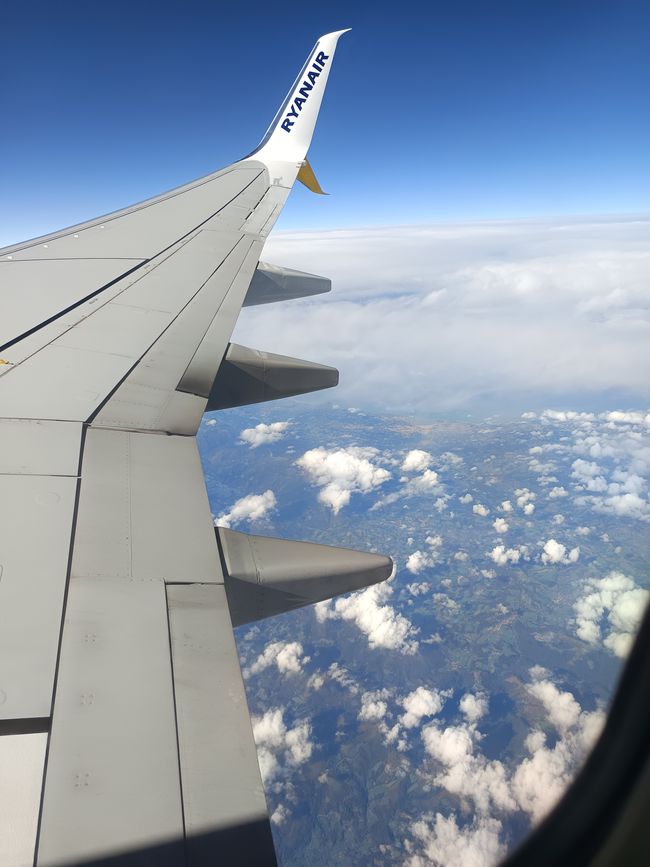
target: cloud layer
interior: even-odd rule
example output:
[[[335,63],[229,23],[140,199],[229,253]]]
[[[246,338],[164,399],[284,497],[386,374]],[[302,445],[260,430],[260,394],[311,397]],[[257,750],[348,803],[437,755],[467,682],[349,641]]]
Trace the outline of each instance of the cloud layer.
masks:
[[[447,411],[462,407],[547,406],[549,397],[581,394],[593,403],[593,397],[616,389],[645,404],[650,396],[647,371],[650,367],[650,306],[648,295],[650,222],[639,220],[571,222],[549,220],[290,233],[280,233],[270,238],[267,254],[271,261],[332,277],[335,289],[331,296],[300,302],[282,309],[250,308],[240,319],[235,340],[337,365],[343,372],[340,400],[395,409]],[[273,334],[282,335],[275,343],[268,338]]]

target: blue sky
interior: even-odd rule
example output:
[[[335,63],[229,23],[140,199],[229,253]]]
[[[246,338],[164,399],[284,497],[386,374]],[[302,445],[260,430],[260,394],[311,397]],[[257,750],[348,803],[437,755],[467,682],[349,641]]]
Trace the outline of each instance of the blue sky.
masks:
[[[650,8],[646,2],[583,0],[406,4],[386,3],[251,3],[229,7],[207,2],[158,2],[11,4],[4,8],[0,60],[3,118],[0,140],[0,243],[9,243],[123,206],[220,167],[248,152],[257,143],[318,34],[333,29],[353,27],[341,42],[309,159],[330,198],[319,199],[297,188],[277,228],[349,227],[543,215],[647,212],[649,186],[650,118],[647,108],[650,74],[647,45]]]

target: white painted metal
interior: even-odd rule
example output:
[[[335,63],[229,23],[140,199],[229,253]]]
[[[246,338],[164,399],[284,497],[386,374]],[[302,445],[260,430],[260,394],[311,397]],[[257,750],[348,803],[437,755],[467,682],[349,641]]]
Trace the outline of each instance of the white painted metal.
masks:
[[[76,302],[102,286],[119,277],[139,264],[141,260],[135,259],[130,260],[106,258],[98,259],[10,261],[0,255],[0,307],[2,311],[0,318],[0,346],[9,341]]]
[[[268,165],[271,176],[274,181],[290,187],[309,149],[338,40],[345,30],[323,35],[317,42],[266,134],[260,146],[251,156]]]
[[[171,325],[152,346],[138,365],[113,394],[94,420],[94,425],[176,432],[176,428],[170,426],[167,420],[166,408],[195,351],[215,318],[223,321],[222,306],[251,249],[251,241],[243,237],[214,272],[192,281],[197,287],[193,296]],[[200,234],[192,243],[195,257],[199,255],[211,256],[218,233],[206,232]],[[198,412],[192,416],[194,426],[190,433],[196,433],[205,405],[198,403]],[[193,274],[188,265],[185,272]]]
[[[133,581],[75,578],[70,585],[47,767],[37,863],[41,867],[58,867],[175,840],[180,841],[177,859],[167,862],[181,865],[183,825],[165,590],[163,581]],[[162,857],[155,864],[166,863]]]
[[[80,259],[105,258],[109,249],[111,258],[143,259],[155,256],[190,231],[210,218],[240,193],[242,188],[255,179],[260,170],[254,166],[232,166],[163,195],[53,235],[22,245],[0,249],[0,260],[16,262],[37,259]]]
[[[17,419],[0,419],[0,474],[58,475],[76,476],[78,472],[82,425],[78,423]]]
[[[4,735],[0,736],[0,763],[2,784],[0,788],[0,863],[5,867],[26,867],[33,864],[47,739],[46,733],[39,733]]]
[[[259,262],[242,306],[253,306],[315,295],[331,291],[331,279],[263,262]]]
[[[120,577],[144,580],[158,579],[177,582],[219,582],[223,580],[200,460],[195,439],[191,437],[157,435],[90,428],[87,432],[82,469],[82,478],[72,570],[73,576]]]
[[[249,717],[224,587],[212,585],[172,585],[167,587],[185,822],[188,837],[266,820],[267,816],[266,804]]]
[[[40,718],[49,716],[61,626],[77,481],[76,477],[31,475],[1,475],[0,484],[0,719]]]

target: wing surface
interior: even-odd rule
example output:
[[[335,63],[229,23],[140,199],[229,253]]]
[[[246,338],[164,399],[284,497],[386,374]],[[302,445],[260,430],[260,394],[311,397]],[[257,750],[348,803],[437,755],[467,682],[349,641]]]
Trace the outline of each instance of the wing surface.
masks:
[[[340,32],[320,38],[257,152],[230,167],[133,207],[0,251],[0,503],[0,755],[31,748],[31,778],[20,785],[0,784],[0,861],[3,865],[134,864],[202,865],[274,863],[272,840],[232,626],[387,578],[391,566],[389,558],[223,532],[216,539],[195,436],[206,408],[239,405],[334,385],[338,375],[329,368],[229,344],[241,306],[328,291],[329,280],[259,263],[263,245],[304,162]]]

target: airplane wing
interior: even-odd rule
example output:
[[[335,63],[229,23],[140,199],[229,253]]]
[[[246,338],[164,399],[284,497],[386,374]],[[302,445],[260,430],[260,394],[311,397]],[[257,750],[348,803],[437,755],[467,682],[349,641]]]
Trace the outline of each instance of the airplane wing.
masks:
[[[228,168],[121,211],[0,251],[0,766],[0,862],[4,865],[138,864],[185,865],[274,863],[272,840],[232,627],[386,579],[392,569],[389,557],[255,536],[213,527],[195,436],[204,412],[333,386],[339,377],[334,369],[232,344],[229,340],[241,307],[329,291],[327,279],[259,262],[265,240],[297,178],[320,191],[306,157],[340,31],[318,40],[258,149]]]

